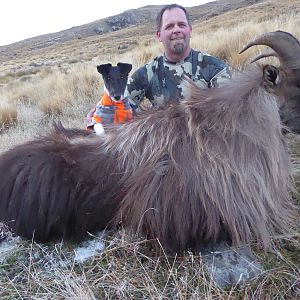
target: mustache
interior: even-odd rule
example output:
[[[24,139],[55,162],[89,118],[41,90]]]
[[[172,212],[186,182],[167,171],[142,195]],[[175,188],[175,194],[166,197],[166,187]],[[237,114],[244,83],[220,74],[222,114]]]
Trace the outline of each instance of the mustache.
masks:
[[[172,40],[179,40],[186,39],[186,36],[184,35],[177,35],[170,38]]]

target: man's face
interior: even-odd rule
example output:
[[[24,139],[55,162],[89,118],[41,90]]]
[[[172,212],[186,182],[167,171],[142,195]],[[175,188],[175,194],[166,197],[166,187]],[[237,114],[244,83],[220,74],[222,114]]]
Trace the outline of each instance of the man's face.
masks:
[[[166,53],[170,53],[176,55],[180,55],[183,54],[184,56],[189,49],[190,40],[192,29],[188,22],[186,17],[184,11],[179,8],[173,8],[173,9],[165,11],[162,18],[162,25],[160,31],[157,31],[157,36],[159,41],[163,43]]]

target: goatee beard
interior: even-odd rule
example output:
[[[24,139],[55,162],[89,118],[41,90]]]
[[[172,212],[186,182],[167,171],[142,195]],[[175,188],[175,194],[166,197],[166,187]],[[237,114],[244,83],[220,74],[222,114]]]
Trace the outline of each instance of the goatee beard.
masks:
[[[174,52],[177,54],[182,54],[184,50],[184,44],[180,43],[176,44],[174,46]]]

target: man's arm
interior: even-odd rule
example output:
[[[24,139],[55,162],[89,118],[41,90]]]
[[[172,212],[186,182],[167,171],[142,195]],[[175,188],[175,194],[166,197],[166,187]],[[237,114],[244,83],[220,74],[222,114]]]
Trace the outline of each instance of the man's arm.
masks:
[[[231,75],[228,66],[224,64],[225,65],[224,68],[217,72],[216,73],[211,79],[209,83],[210,87],[217,87],[221,85],[227,81],[231,78]]]
[[[128,80],[127,86],[125,92],[125,97],[128,98],[129,102],[131,106],[134,110],[138,108],[138,107],[143,101],[145,97],[146,90],[149,85],[146,66],[142,66],[142,67],[136,70]]]
[[[229,79],[231,78],[231,76],[229,68],[227,64],[223,61],[213,56],[211,56],[207,54],[200,53],[199,57],[200,61],[200,71],[205,80],[206,81],[209,88],[213,87],[217,87],[221,85]]]

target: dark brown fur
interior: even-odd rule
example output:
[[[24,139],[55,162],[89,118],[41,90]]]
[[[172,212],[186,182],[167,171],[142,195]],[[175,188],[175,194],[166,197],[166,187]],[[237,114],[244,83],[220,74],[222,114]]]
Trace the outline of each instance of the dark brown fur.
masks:
[[[95,145],[88,142],[88,138],[83,142],[73,140],[73,145],[68,138],[61,133],[54,132],[51,135],[19,146],[3,154],[0,160],[1,178],[0,182],[1,190],[0,215],[2,220],[6,220],[10,226],[17,234],[30,238],[33,234],[37,240],[45,241],[58,236],[80,240],[85,236],[87,231],[93,231],[106,226],[116,208],[113,197],[114,191],[109,187],[118,181],[115,177],[121,177],[117,175],[106,176],[109,172],[113,172],[114,164],[110,164],[110,159],[104,154],[98,153],[96,158],[103,161],[100,166],[94,164],[92,151],[95,155]],[[101,216],[99,219],[99,211],[101,211]]]
[[[247,242],[256,237],[267,245],[270,236],[277,232],[287,232],[294,210],[290,200],[290,192],[293,188],[290,176],[290,164],[281,132],[281,127],[276,97],[266,92],[262,85],[262,70],[256,67],[244,74],[240,74],[225,87],[213,90],[203,90],[193,87],[191,97],[183,103],[171,107],[164,111],[158,112],[131,124],[125,129],[122,146],[115,144],[119,142],[117,138],[111,148],[119,148],[119,152],[124,154],[119,160],[125,168],[126,179],[126,194],[122,201],[120,210],[123,223],[135,232],[145,232],[160,239],[163,244],[174,250],[191,248],[229,238],[235,244]],[[134,145],[132,151],[128,145]]]
[[[294,208],[291,202],[292,181],[290,174],[290,160],[283,140],[281,123],[278,111],[278,97],[265,88],[262,68],[257,67],[237,76],[224,87],[212,90],[202,90],[191,85],[191,96],[182,102],[157,111],[148,112],[121,127],[116,127],[103,136],[81,136],[80,132],[74,133],[58,129],[50,135],[11,149],[0,156],[0,194],[0,220],[6,221],[17,234],[30,238],[34,235],[36,239],[43,241],[58,237],[82,239],[87,231],[99,230],[120,222],[132,231],[159,238],[163,246],[172,251],[180,251],[226,239],[237,245],[256,238],[268,244],[270,235],[289,232]],[[288,93],[280,97],[288,103]],[[292,112],[300,116],[299,106]]]

